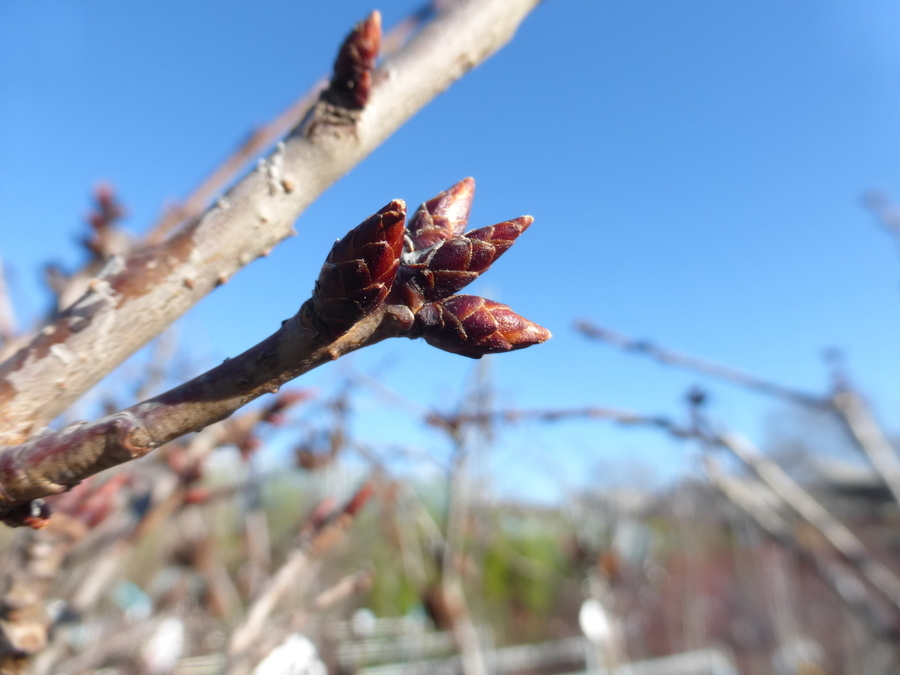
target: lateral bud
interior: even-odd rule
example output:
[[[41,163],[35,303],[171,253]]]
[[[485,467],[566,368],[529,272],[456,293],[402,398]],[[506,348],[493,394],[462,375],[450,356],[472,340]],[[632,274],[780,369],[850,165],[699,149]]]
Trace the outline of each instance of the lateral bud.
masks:
[[[339,337],[355,323],[378,307],[385,299],[396,277],[404,238],[405,203],[401,200],[394,200],[352,230],[334,245],[327,257],[313,291],[313,306],[316,314],[333,337]]]
[[[368,101],[372,83],[372,75],[381,44],[381,14],[374,10],[368,17],[355,26],[342,45],[334,64],[334,72],[328,87],[322,94],[322,99],[336,106],[349,110],[362,110]]]
[[[425,304],[416,315],[417,326],[426,342],[442,350],[476,359],[488,354],[506,352],[524,348],[544,342],[551,337],[550,331],[518,315],[507,306],[481,297],[468,295],[457,295],[435,302]]]

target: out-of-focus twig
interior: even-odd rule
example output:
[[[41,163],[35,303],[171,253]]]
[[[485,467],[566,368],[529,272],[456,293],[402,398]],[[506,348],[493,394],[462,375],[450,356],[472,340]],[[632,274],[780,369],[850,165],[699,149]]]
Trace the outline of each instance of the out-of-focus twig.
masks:
[[[677,438],[702,440],[710,444],[727,448],[755,473],[775,494],[818,530],[843,557],[874,587],[897,608],[900,609],[900,578],[873,557],[865,546],[852,532],[747,439],[735,433],[716,433],[705,429],[684,427],[664,417],[649,416],[627,411],[603,408],[584,408],[558,411],[498,411],[474,414],[467,417],[486,419],[556,421],[582,417],[608,420],[627,425],[656,427]]]
[[[900,459],[864,400],[857,392],[851,389],[845,389],[835,393],[832,399],[833,406],[841,416],[855,441],[869,458],[877,472],[882,478],[898,503],[900,503]]]
[[[740,481],[724,472],[712,456],[705,456],[704,467],[711,484],[748,515],[770,536],[788,549],[796,550],[807,563],[811,564],[821,577],[847,605],[876,635],[897,639],[900,635],[895,612],[893,619],[883,605],[874,598],[853,571],[838,561],[824,554],[804,538],[794,536],[793,528],[765,495],[766,488],[758,483],[753,487],[745,481]]]
[[[322,518],[315,513],[300,542],[288,555],[281,567],[273,574],[249,608],[243,621],[233,630],[228,646],[230,665],[229,673],[247,672],[251,648],[258,639],[279,602],[291,589],[295,588],[309,571],[316,558],[324,553],[340,539],[352,523],[355,516],[372,495],[373,489],[371,483],[365,483],[342,508]]]
[[[828,407],[827,399],[781,385],[727,366],[670,350],[645,340],[639,340],[587,321],[580,321],[575,324],[576,329],[587,337],[609,344],[625,351],[643,354],[662,363],[705,374],[737,384],[737,385],[805,405],[819,408]]]
[[[371,587],[374,577],[374,572],[370,569],[364,569],[344,577],[332,586],[319,593],[311,603],[311,609],[317,612],[323,611],[345,599],[367,590]]]

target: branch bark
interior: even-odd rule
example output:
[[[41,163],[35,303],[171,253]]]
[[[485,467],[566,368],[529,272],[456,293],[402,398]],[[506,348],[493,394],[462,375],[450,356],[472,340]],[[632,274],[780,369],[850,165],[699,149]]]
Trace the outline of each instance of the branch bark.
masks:
[[[323,97],[284,142],[198,219],[161,245],[123,259],[113,258],[88,292],[25,347],[0,366],[0,443],[20,443],[45,426],[124,359],[162,331],[218,285],[294,232],[293,221],[328,187],[358,163],[425,104],[506,43],[539,0],[465,0],[434,21],[373,73],[371,92],[362,110],[345,109]]]

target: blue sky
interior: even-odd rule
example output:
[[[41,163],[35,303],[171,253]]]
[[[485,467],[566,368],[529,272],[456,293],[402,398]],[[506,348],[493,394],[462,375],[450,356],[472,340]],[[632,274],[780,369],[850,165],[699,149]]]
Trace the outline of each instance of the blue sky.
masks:
[[[900,8],[895,2],[843,0],[753,3],[547,0],[528,18],[512,44],[437,99],[307,211],[296,224],[300,233],[207,298],[179,325],[183,342],[200,362],[211,364],[264,338],[306,298],[330,242],[393,197],[416,204],[467,175],[477,178],[473,227],[529,213],[537,222],[472,290],[500,300],[555,332],[544,346],[491,359],[498,400],[507,405],[544,408],[598,404],[680,415],[683,391],[704,379],[658,366],[581,339],[570,326],[581,317],[816,392],[828,382],[820,354],[832,344],[846,349],[853,372],[890,430],[900,423],[898,344],[900,329],[900,261],[896,246],[860,206],[860,194],[875,187],[900,198]],[[14,298],[23,317],[35,316],[47,300],[37,269],[48,259],[74,266],[92,184],[111,181],[129,207],[128,227],[141,232],[166,202],[185,194],[254,126],[274,116],[328,70],[337,46],[351,25],[377,7],[388,27],[418,6],[416,1],[214,3],[47,0],[0,4],[0,254],[12,269]],[[559,494],[561,484],[609,483],[624,464],[664,479],[693,469],[693,450],[652,434],[583,423],[511,430],[483,466],[500,491],[544,498]],[[414,343],[394,341],[356,355],[351,363],[423,406],[449,406],[471,375],[472,362]],[[712,414],[763,443],[779,405],[723,386],[714,386]],[[401,414],[367,399],[355,423],[357,433],[387,443],[411,443],[440,454],[440,444]],[[326,390],[341,378],[338,363],[306,380]]]

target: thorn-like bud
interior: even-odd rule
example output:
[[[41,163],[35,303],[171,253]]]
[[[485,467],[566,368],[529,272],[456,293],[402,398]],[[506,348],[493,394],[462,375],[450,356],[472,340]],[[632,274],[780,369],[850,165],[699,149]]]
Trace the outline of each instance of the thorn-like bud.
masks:
[[[461,235],[466,227],[474,195],[475,185],[474,179],[470,177],[462,180],[450,188],[420,206],[410,220],[408,230],[415,250],[421,250],[439,241]]]
[[[476,359],[487,354],[505,352],[524,348],[544,342],[551,337],[551,333],[546,329],[518,315],[505,305],[476,296],[458,295],[424,305],[415,318],[426,342],[442,350]]]
[[[340,336],[356,322],[374,310],[386,297],[395,279],[404,238],[405,203],[401,200],[394,200],[351,231],[334,245],[323,266],[313,292],[313,304],[317,315],[334,337]]]
[[[342,45],[334,64],[334,72],[329,85],[322,95],[323,100],[342,108],[350,110],[362,110],[368,101],[372,83],[372,75],[381,44],[381,14],[374,10],[367,18],[355,26]]]
[[[529,216],[522,217],[476,230],[462,236],[458,236],[438,242],[424,252],[417,262],[402,266],[401,278],[406,283],[415,285],[415,289],[421,291],[424,301],[436,301],[453,295],[473,281],[484,272],[515,242],[516,238],[530,226],[534,219]]]

